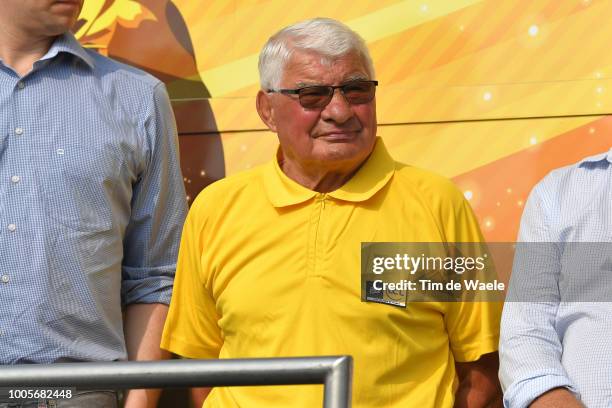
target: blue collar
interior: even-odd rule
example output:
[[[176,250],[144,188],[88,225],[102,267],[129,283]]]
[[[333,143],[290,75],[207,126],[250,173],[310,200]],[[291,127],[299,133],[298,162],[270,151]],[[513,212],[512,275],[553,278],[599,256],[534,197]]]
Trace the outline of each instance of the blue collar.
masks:
[[[94,68],[94,60],[76,39],[72,33],[67,32],[57,38],[48,51],[41,59],[41,61],[51,59],[63,52],[71,54],[84,61],[90,68]]]

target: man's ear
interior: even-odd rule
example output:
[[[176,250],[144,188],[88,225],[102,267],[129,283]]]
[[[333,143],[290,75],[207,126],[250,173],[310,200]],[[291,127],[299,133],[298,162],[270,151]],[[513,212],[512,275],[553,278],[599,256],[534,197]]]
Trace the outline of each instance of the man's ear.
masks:
[[[259,115],[262,120],[271,131],[276,132],[276,124],[274,118],[274,110],[271,104],[270,97],[267,93],[262,90],[259,90],[256,100],[256,108]]]

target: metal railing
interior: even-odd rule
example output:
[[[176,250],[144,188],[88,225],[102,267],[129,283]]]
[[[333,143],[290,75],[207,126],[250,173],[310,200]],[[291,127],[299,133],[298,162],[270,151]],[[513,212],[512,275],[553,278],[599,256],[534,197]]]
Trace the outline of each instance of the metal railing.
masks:
[[[324,384],[324,408],[349,408],[351,404],[352,360],[351,356],[330,356],[323,357],[198,360],[143,361],[92,363],[33,364],[6,366],[0,366],[0,388],[49,387],[70,387],[94,389],[110,389],[147,388],[239,386],[318,384]]]

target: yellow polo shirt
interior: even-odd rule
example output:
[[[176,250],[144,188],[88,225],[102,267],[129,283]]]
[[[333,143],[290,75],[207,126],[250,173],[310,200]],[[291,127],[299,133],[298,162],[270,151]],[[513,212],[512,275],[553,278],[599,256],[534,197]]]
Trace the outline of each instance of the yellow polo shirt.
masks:
[[[461,194],[451,182],[431,173],[393,161],[379,138],[375,149],[367,161],[349,182],[334,192],[323,194],[309,190],[285,176],[276,161],[217,182],[206,188],[194,202],[184,227],[172,300],[162,340],[162,348],[189,358],[241,358],[307,356],[350,354],[354,360],[353,407],[452,407],[457,384],[454,363],[472,361],[497,349],[500,305],[492,303],[409,303],[405,308],[377,303],[360,302],[360,242],[475,242],[482,239],[473,213]],[[295,386],[214,388],[204,407],[322,407],[322,386]]]

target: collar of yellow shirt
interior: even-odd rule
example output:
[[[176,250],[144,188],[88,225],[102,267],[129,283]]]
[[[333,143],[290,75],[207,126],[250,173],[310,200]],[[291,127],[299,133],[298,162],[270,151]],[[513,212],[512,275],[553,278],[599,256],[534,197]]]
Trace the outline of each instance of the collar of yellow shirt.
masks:
[[[395,163],[389,154],[381,138],[378,137],[373,151],[366,162],[352,178],[340,188],[327,194],[329,196],[341,200],[355,202],[361,202],[367,200],[386,185],[393,175],[395,170]],[[264,171],[264,184],[267,197],[274,207],[283,207],[304,202],[316,196],[318,192],[310,190],[294,181],[284,174],[275,158],[272,162],[267,165]]]

